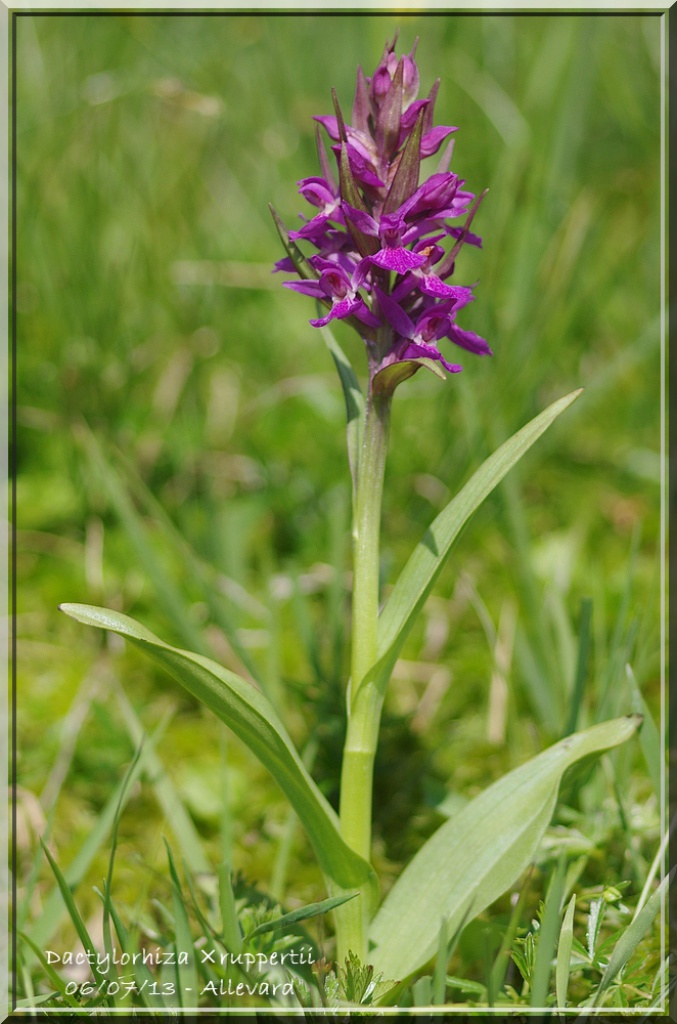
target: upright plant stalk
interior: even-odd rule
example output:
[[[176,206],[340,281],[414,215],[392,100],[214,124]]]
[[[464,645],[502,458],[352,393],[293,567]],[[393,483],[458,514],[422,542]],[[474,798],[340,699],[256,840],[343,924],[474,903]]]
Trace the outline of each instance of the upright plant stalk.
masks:
[[[376,660],[379,598],[379,543],[382,493],[388,443],[392,395],[371,393],[367,406],[358,474],[354,521],[351,684],[347,702],[348,721],[342,768],[340,806],[341,832],[347,844],[365,859],[370,860],[371,842],[373,769],[379,730],[381,699],[372,687],[359,685]],[[366,907],[359,897],[338,912],[338,957],[341,962],[351,949],[366,960]]]
[[[362,448],[359,465],[355,511],[354,533],[351,672],[353,695],[357,693],[358,685],[375,660],[377,645],[377,625],[379,601],[379,544],[382,495],[390,425],[391,394],[371,394],[367,405]]]
[[[424,367],[441,377],[463,370],[442,355],[437,343],[444,338],[465,351],[482,356],[492,354],[486,339],[458,325],[457,317],[475,298],[471,287],[450,283],[462,245],[481,246],[481,238],[468,230],[482,198],[465,189],[465,180],[450,170],[455,126],[434,126],[433,114],[440,80],[435,82],[426,98],[418,98],[420,79],[414,46],[408,55],[395,55],[396,38],[387,44],[378,67],[370,78],[358,67],[352,123],[347,123],[334,92],[334,115],[315,117],[329,137],[335,168],[318,132],[318,153],[322,173],[299,181],[299,192],[316,210],[297,230],[288,231],[273,213],[288,255],[276,263],[275,269],[297,276],[284,286],[316,299],[325,311],[309,323],[318,328],[341,319],[360,333],[369,357],[369,387],[361,451],[358,457],[354,518],[354,559],[351,679],[341,784],[340,825],[344,842],[365,860],[370,860],[373,768],[383,699],[382,689],[363,681],[376,661],[379,593],[379,538],[381,503],[392,396],[396,387]],[[351,951],[367,962],[367,899],[359,896],[337,909],[338,958],[341,963]],[[420,183],[421,163],[438,152],[445,145],[435,172]],[[305,256],[302,246],[314,247],[315,255]],[[465,217],[463,225],[449,223]]]

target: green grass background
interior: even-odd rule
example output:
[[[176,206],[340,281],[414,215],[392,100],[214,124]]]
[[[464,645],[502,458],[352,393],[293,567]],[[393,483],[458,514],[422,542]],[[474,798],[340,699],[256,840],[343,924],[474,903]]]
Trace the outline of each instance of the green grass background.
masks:
[[[17,20],[17,371],[18,759],[22,914],[36,916],[53,883],[37,859],[36,835],[46,830],[61,865],[67,867],[93,829],[133,753],[133,730],[121,708],[121,689],[148,731],[170,715],[157,753],[175,794],[198,828],[208,865],[230,856],[236,868],[292,904],[320,897],[323,888],[299,834],[289,863],[279,859],[287,812],[280,794],[246,752],[148,663],[59,615],[61,600],[106,604],[134,615],[167,640],[213,653],[231,667],[246,665],[280,705],[299,744],[316,738],[315,775],[332,799],[336,794],[346,670],[345,585],[350,566],[348,484],[341,391],[319,334],[308,325],[312,303],[283,289],[269,267],[282,255],[267,203],[292,227],[303,206],[295,181],[318,172],[312,115],[331,112],[331,86],[349,112],[358,62],[369,75],[396,29],[406,52],[417,36],[423,95],[440,76],[436,123],[459,125],[452,167],[474,192],[491,189],[475,222],[485,248],[462,251],[454,279],[478,286],[462,324],[490,340],[492,360],[463,355],[464,372],[444,382],[421,372],[397,391],[384,505],[383,580],[387,588],[433,516],[488,454],[550,401],[581,385],[587,390],[473,519],[452,556],[393,683],[377,780],[376,860],[386,882],[440,820],[436,806],[464,799],[559,736],[571,714],[580,727],[634,707],[625,667],[628,662],[656,721],[660,705],[660,20],[648,15],[24,15]],[[630,832],[610,829],[612,852],[591,858],[588,885],[627,878],[636,892],[658,845],[658,798],[637,743],[611,759]],[[123,908],[139,907],[167,882],[162,835],[172,832],[151,777],[134,791],[121,825],[116,885]],[[572,703],[583,599],[593,602],[584,696]],[[77,890],[86,912],[96,912],[91,887],[107,857],[104,843]],[[497,660],[508,680],[506,712],[489,686]],[[337,334],[362,373],[361,342],[339,327]],[[575,824],[596,843],[593,797]],[[609,772],[595,798],[610,800]]]

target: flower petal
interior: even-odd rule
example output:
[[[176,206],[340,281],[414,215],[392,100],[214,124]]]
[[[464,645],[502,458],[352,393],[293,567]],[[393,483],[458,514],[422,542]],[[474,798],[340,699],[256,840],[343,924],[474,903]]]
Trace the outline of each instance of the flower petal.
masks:
[[[315,327],[322,327],[334,319],[343,319],[350,316],[355,316],[362,322],[371,327],[376,327],[380,326],[380,322],[368,309],[363,301],[358,298],[347,298],[335,303],[327,315],[320,319],[314,320],[310,320],[310,324]]]
[[[441,363],[450,373],[462,372],[462,365],[449,363],[442,355],[436,347],[436,346],[423,343],[410,342],[403,351],[400,358],[404,359],[418,357],[425,357]]]
[[[454,324],[452,324],[446,336],[453,342],[468,351],[478,355],[494,355],[485,339],[473,332],[463,330]]]
[[[290,281],[283,282],[283,286],[303,294],[322,299],[326,298],[326,293],[318,281],[305,280],[296,282]]]
[[[435,154],[444,140],[451,133],[458,130],[457,127],[437,126],[423,136],[421,144],[421,157],[425,158]]]
[[[406,312],[402,309],[400,305],[382,291],[378,287],[374,286],[374,292],[378,300],[380,308],[386,319],[395,329],[397,333],[406,339],[412,339],[415,334],[415,328],[413,323]]]
[[[379,226],[377,221],[369,214],[354,207],[344,200],[342,204],[344,215],[359,231],[366,235],[378,237]]]
[[[419,282],[420,289],[425,295],[442,298],[457,298],[456,310],[474,299],[472,289],[467,287],[447,285],[435,274],[429,273],[420,275]]]
[[[284,272],[295,273],[296,269],[293,262],[290,257],[287,256],[277,261],[274,265],[273,272]]]
[[[326,130],[330,138],[335,141],[339,141],[339,136],[338,121],[336,117],[327,115],[328,116],[314,116],[314,120],[320,122]]]
[[[457,239],[463,235],[463,242],[481,248],[482,246],[482,238],[469,231],[463,234],[463,227],[447,227],[447,233],[451,236]]]
[[[386,248],[382,249],[371,257],[373,263],[382,268],[394,271],[399,274],[404,274],[413,269],[422,266],[426,261],[426,257],[402,247]]]

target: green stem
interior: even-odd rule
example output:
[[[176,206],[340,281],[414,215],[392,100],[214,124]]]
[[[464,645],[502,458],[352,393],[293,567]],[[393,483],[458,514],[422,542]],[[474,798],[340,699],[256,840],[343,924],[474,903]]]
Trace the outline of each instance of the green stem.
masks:
[[[379,601],[379,545],[382,493],[389,434],[391,395],[372,395],[367,405],[362,450],[359,464],[355,514],[354,537],[352,629],[352,651],[351,672],[353,700],[358,684],[373,664],[376,656]]]
[[[348,703],[348,722],[342,769],[340,809],[341,830],[346,843],[368,861],[371,855],[371,833],[373,766],[377,743],[382,699],[371,686],[360,687],[361,682],[376,660],[379,599],[379,543],[382,491],[388,442],[392,394],[372,394],[367,404],[362,449],[359,462],[354,524],[352,624],[351,694]],[[364,962],[367,958],[367,911],[364,898],[359,897],[341,908],[337,916],[337,957],[341,963],[351,949]]]

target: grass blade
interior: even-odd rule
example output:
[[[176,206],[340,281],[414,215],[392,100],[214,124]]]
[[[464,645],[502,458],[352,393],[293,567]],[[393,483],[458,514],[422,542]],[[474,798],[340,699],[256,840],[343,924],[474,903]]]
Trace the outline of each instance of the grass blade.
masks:
[[[532,981],[530,1003],[532,1007],[545,1007],[548,994],[551,964],[555,950],[561,905],[564,889],[566,862],[565,855],[562,851],[552,877],[546,898],[538,939]]]
[[[143,957],[136,961],[132,961],[134,968],[134,975],[136,986],[142,1001],[148,1007],[161,1008],[165,1006],[165,1001],[161,995],[156,992],[157,984],[147,965],[143,961]],[[131,955],[140,951],[135,948],[113,902],[109,899],[109,910],[118,939],[122,951]],[[104,895],[95,889],[100,898],[104,900]]]
[[[118,975],[115,963],[114,951],[110,925],[111,919],[111,893],[118,839],[118,830],[125,797],[136,766],[140,760],[143,740],[141,740],[124,778],[111,833],[109,861],[107,875],[104,881],[104,891],[101,895],[103,906],[102,931],[105,951],[108,958],[107,967],[104,973],[108,980],[118,982]],[[117,1007],[124,998],[124,991],[120,996],[120,989],[116,984],[113,996],[113,1005]]]
[[[666,876],[639,913],[627,927],[616,944],[598,987],[592,1005],[598,1007],[604,993],[620,970],[627,962],[641,941],[651,925],[659,909],[673,871],[670,876]]]
[[[661,781],[661,762],[664,748],[661,742],[658,729],[638,685],[630,664],[626,666],[626,678],[631,692],[632,706],[633,711],[642,715],[643,719],[638,736],[643,755],[657,796],[660,800],[662,790]]]
[[[71,863],[64,873],[65,880],[71,892],[78,886],[107,837],[118,813],[121,800],[121,794],[125,794],[121,801],[125,806],[131,789],[131,783],[137,780],[145,764],[148,748],[145,748],[129,779],[125,779],[120,783],[99,815],[94,826]],[[33,922],[26,932],[33,942],[42,948],[46,946],[61,921],[65,908],[58,886],[45,901],[40,918]]]
[[[634,918],[638,916],[649,897],[651,887],[655,877],[660,871],[665,870],[665,856],[672,833],[677,820],[677,816],[674,816],[670,825],[664,836],[653,860],[648,870],[644,886],[637,903],[634,915]]]
[[[204,654],[210,654],[211,650],[200,630],[193,626],[181,593],[157,556],[151,538],[144,522],[134,506],[118,475],[108,464],[95,436],[89,429],[82,426],[78,432],[78,436],[93,469],[99,479],[108,498],[126,533],[147,578],[151,581],[157,602],[184,643]]]
[[[84,949],[87,954],[92,954],[91,961],[92,972],[97,984],[105,984],[105,977],[99,969],[96,960],[96,948],[88,932],[85,924],[75,902],[72,891],[47,846],[43,843],[43,849],[57,882],[58,887],[71,920]]]
[[[493,1005],[497,994],[503,986],[505,979],[510,958],[511,949],[529,893],[529,884],[531,873],[530,871],[520,889],[519,895],[512,912],[508,926],[504,934],[502,942],[489,975],[487,989],[489,1005]]]
[[[443,918],[440,926],[438,948],[432,978],[432,984],[431,1003],[438,1005],[444,1005],[446,994],[446,970],[449,959],[448,944],[448,933],[447,920]]]
[[[151,491],[135,467],[119,450],[113,449],[112,456],[124,474],[131,492],[146,511],[162,530],[164,540],[174,548],[188,578],[200,592],[213,620],[220,629],[243,667],[259,684],[263,686],[261,674],[246,648],[241,643],[237,629],[226,609],[219,593],[219,581],[213,568],[204,563],[176,526],[162,504]],[[250,607],[254,604],[250,598]]]
[[[246,936],[247,940],[257,935],[272,931],[276,931],[308,919],[327,913],[357,896],[357,891],[355,893],[332,897],[317,903],[310,904],[285,914],[275,920],[264,922],[258,926]]]
[[[144,773],[151,783],[157,800],[163,812],[181,850],[182,855],[193,867],[195,871],[206,873],[211,872],[211,866],[204,852],[201,840],[193,822],[178,794],[174,785],[155,749],[157,741],[155,732],[152,743],[144,751]],[[144,729],[122,687],[118,687],[116,694],[125,724],[133,742],[138,745],[144,735]],[[170,721],[168,715],[163,727]]]
[[[586,681],[590,643],[590,631],[592,615],[592,599],[585,598],[581,601],[579,631],[579,645],[574,684],[570,699],[568,720],[563,735],[569,735],[575,731],[579,716]]]
[[[185,905],[181,886],[169,845],[165,840],[172,884],[177,971],[177,992],[181,1006],[195,1005],[197,1001],[198,981],[195,953],[191,931]],[[178,953],[188,953],[187,962],[183,962]],[[188,997],[186,1003],[186,993],[195,993],[194,997]]]
[[[231,879],[231,871],[229,863],[222,863],[218,870],[219,892],[219,900],[221,915],[221,924],[223,936],[223,941],[229,951],[236,954],[241,951],[243,944],[243,939],[239,921],[236,910],[234,894]]]
[[[561,1008],[565,1007],[570,970],[572,945],[573,941],[573,926],[576,901],[576,894],[574,893],[569,901],[560,932],[557,952],[556,973],[556,994],[557,1006]]]
[[[24,943],[29,946],[36,959],[38,960],[45,974],[66,1004],[76,1008],[80,1006],[79,1002],[71,995],[66,990],[66,982],[61,978],[48,961],[42,949],[38,946],[24,933],[19,931],[17,937],[20,943]]]

